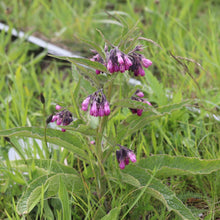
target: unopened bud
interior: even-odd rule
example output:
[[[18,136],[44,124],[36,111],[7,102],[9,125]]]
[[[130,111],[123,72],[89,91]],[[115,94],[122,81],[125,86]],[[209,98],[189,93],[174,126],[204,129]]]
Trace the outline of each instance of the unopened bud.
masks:
[[[42,104],[45,104],[45,99],[43,93],[40,94],[40,99]]]

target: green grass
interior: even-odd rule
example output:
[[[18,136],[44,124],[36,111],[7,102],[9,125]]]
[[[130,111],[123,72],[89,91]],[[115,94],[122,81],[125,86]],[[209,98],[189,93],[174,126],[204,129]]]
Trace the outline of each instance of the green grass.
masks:
[[[218,1],[182,1],[145,1],[141,0],[131,1],[62,1],[47,1],[35,0],[31,2],[14,0],[0,2],[0,20],[14,28],[21,29],[46,38],[51,42],[80,53],[86,57],[91,56],[88,45],[79,39],[91,40],[102,48],[105,42],[97,29],[101,31],[107,40],[113,43],[121,33],[123,24],[127,23],[130,29],[139,19],[138,27],[142,37],[151,39],[162,47],[141,39],[139,42],[145,46],[144,55],[154,63],[146,72],[146,76],[139,79],[143,86],[133,87],[127,83],[130,76],[126,74],[117,76],[112,85],[112,113],[105,128],[105,119],[101,123],[80,110],[82,100],[103,85],[106,94],[112,81],[102,76],[102,82],[92,83],[88,78],[99,80],[101,76],[95,77],[88,72],[78,71],[74,64],[65,64],[60,60],[46,58],[46,51],[39,52],[38,48],[22,39],[12,40],[10,33],[0,32],[0,116],[0,135],[10,137],[9,143],[3,137],[0,141],[0,176],[0,219],[102,219],[177,219],[191,215],[187,210],[180,214],[180,203],[185,205],[196,216],[202,213],[204,219],[220,219],[219,192],[219,169],[220,123],[212,115],[219,116],[220,96],[219,14],[220,5]],[[72,123],[66,133],[60,136],[59,131],[48,130],[47,135],[49,149],[45,146],[44,132],[45,118],[54,112],[57,103],[68,108],[77,120]],[[127,107],[118,107],[120,100],[131,97],[136,88],[142,89],[147,99],[154,104],[158,114],[147,108],[141,118],[132,116]],[[131,165],[120,171],[115,156],[115,144],[120,144],[134,150],[137,156],[137,165]],[[22,158],[18,161],[10,161],[7,154],[13,147]],[[192,166],[188,167],[189,162],[188,157],[201,159],[201,165],[193,170],[197,163],[196,159]],[[177,156],[182,157],[172,168],[171,162],[164,164]],[[40,99],[41,92],[45,97],[45,116]],[[161,154],[170,156],[160,163],[155,163]],[[38,138],[42,140],[42,149],[36,141],[30,141],[28,137]],[[151,165],[146,164],[152,155],[157,155]],[[90,145],[90,140],[96,140],[97,146]],[[20,130],[7,130],[18,127],[25,127]],[[124,100],[124,105],[129,106],[132,104]],[[200,113],[193,111],[193,107],[199,109]],[[96,135],[98,131],[106,137]],[[36,130],[28,130],[32,125]],[[104,11],[113,12],[111,16]],[[102,146],[104,151],[96,150]],[[25,148],[22,140],[27,144]],[[21,215],[24,210],[28,212]],[[132,37],[136,37],[136,31]],[[69,166],[63,166],[67,162]]]

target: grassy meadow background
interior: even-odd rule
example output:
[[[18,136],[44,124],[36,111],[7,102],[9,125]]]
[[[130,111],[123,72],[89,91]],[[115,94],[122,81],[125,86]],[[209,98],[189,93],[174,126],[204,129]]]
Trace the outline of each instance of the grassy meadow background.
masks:
[[[220,219],[220,66],[219,44],[220,40],[220,2],[216,0],[167,0],[123,0],[117,1],[35,0],[31,1],[5,0],[0,2],[0,21],[10,26],[48,41],[86,58],[91,58],[90,48],[82,39],[90,40],[103,48],[104,39],[97,30],[101,30],[106,39],[113,43],[120,35],[125,22],[131,28],[137,23],[141,36],[153,41],[140,40],[139,43],[145,46],[144,55],[154,63],[146,72],[146,76],[139,78],[143,86],[128,87],[126,83],[122,84],[123,76],[118,76],[116,80],[118,95],[112,99],[116,114],[109,117],[105,135],[111,137],[113,142],[131,148],[137,154],[137,164],[130,165],[121,171],[115,158],[115,150],[105,157],[105,185],[100,196],[96,194],[99,184],[98,167],[93,157],[90,142],[96,135],[97,120],[85,116],[80,109],[82,100],[94,91],[94,85],[85,77],[77,72],[76,66],[72,63],[48,57],[47,52],[23,39],[13,38],[10,32],[0,31],[0,194],[0,219],[152,219]],[[138,88],[143,90],[147,98],[160,113],[160,118],[147,116],[142,118],[145,122],[141,125],[141,118],[137,116],[140,127],[130,127],[129,135],[119,131],[117,127],[121,128],[131,114],[127,108],[117,108],[116,101]],[[45,120],[54,111],[56,103],[67,106],[77,120],[72,126],[72,130],[59,134],[60,142],[53,139],[53,133],[48,134],[49,150],[43,141]],[[86,126],[88,134],[82,130],[74,136],[78,144],[76,149],[70,138],[77,126],[82,124]],[[9,156],[13,148],[20,160],[11,160]],[[33,127],[42,128],[34,133],[21,127]],[[46,97],[45,110],[40,100],[41,92]],[[89,162],[83,158],[84,150],[89,152]],[[111,146],[111,141],[106,141],[104,147],[107,151]],[[63,140],[70,140],[66,146]],[[82,155],[78,157],[75,149]]]

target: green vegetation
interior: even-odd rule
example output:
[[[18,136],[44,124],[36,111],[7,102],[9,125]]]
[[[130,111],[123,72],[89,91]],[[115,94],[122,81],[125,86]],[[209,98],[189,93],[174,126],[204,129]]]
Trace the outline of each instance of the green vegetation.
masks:
[[[13,28],[20,29],[43,38],[79,54],[86,58],[91,58],[90,49],[95,49],[104,55],[103,47],[107,41],[117,46],[121,41],[120,49],[126,53],[139,43],[145,47],[141,53],[154,63],[147,69],[145,77],[136,77],[143,84],[134,86],[128,82],[134,74],[122,73],[107,75],[96,75],[94,71],[79,65],[80,63],[106,72],[106,66],[83,59],[47,57],[47,51],[43,51],[23,39],[13,39],[10,32],[0,32],[0,137],[0,219],[179,219],[220,219],[220,150],[220,70],[219,41],[220,37],[219,16],[220,5],[218,1],[189,1],[183,0],[157,1],[153,0],[101,1],[77,1],[39,0],[27,1],[7,0],[0,3],[0,20]],[[111,115],[98,119],[81,110],[82,100],[102,87],[111,107]],[[64,106],[73,114],[74,121],[66,127],[67,132],[62,132],[50,123],[45,130],[45,121],[50,114],[54,113],[56,104]],[[135,151],[137,161],[120,170],[115,154],[119,144]],[[137,89],[143,91],[147,100],[153,103],[152,107],[129,99]],[[129,109],[137,107],[144,109],[142,116],[133,115]],[[13,148],[20,159],[13,160],[8,156]],[[41,102],[40,93],[44,95],[46,101],[44,106]],[[95,145],[91,144],[94,139]]]

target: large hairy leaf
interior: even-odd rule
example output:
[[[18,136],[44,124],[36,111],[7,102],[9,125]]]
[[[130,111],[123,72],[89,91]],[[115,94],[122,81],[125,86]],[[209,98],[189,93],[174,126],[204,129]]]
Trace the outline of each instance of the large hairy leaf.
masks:
[[[40,176],[40,177],[31,182],[19,200],[17,206],[17,211],[20,215],[29,213],[39,202],[41,198],[42,189],[44,189],[44,199],[47,199],[51,197],[56,195],[58,193],[60,186],[60,179],[63,179],[62,180],[65,185],[66,189],[72,191],[77,192],[81,191],[82,187],[82,183],[80,179],[77,175],[73,174],[57,173],[59,174],[52,175],[54,174]]]
[[[182,201],[177,198],[174,192],[173,192],[165,185],[158,179],[156,178],[152,175],[145,169],[137,166],[128,166],[122,173],[122,181],[138,188],[144,186],[150,182],[150,183],[147,189],[146,188],[146,193],[148,193],[154,197],[159,200],[166,206],[169,211],[173,211],[183,218],[184,219],[188,219],[192,220],[196,219],[194,215],[192,214],[191,210],[186,207],[182,202]],[[130,181],[135,178],[136,180],[134,181]],[[131,177],[128,176],[130,175]]]
[[[82,64],[88,66],[88,67],[93,68],[99,70],[103,72],[107,72],[107,68],[102,64],[98,62],[92,61],[88,59],[82,58],[68,58],[67,60],[75,64]]]
[[[55,173],[53,174],[60,173],[73,174],[77,175],[77,171],[73,168],[69,166],[67,166],[57,161],[49,159],[28,159],[26,160],[19,160],[11,161],[11,166],[23,172],[27,172],[29,171],[29,167],[34,166],[34,169],[38,169],[40,170],[42,174],[48,174]]]
[[[114,220],[118,219],[118,216],[120,212],[120,208],[118,206],[117,208],[113,208],[108,214],[101,218],[103,219],[100,220]]]
[[[154,120],[162,117],[165,115],[169,114],[174,111],[179,110],[185,106],[191,101],[187,100],[180,103],[162,106],[156,109],[151,108],[147,106],[145,108],[149,110],[149,111],[143,113],[142,116],[132,115],[128,116],[125,120],[122,121],[118,127],[117,132],[117,136],[118,140],[121,140],[132,134],[138,130],[144,127],[148,124]],[[134,102],[124,100],[124,104],[126,104],[126,106],[133,106]],[[145,104],[141,103],[140,106],[144,105]]]
[[[58,192],[59,198],[60,200],[62,205],[63,219],[70,220],[71,220],[71,212],[69,200],[67,188],[66,189],[65,183],[64,183],[62,178],[60,178],[59,187],[59,194]]]
[[[31,183],[23,194],[19,200],[17,204],[17,212],[21,215],[29,213],[37,204],[40,200],[41,196],[41,189],[48,177],[49,176],[45,175],[38,178],[31,182]]]
[[[79,136],[73,133],[65,132],[61,132],[61,131],[48,128],[46,132],[47,142],[55,144],[65,148],[75,153],[80,157],[85,159],[88,157],[83,149],[83,145]],[[0,136],[11,137],[11,136],[24,137],[28,137],[40,139],[40,140],[44,140],[45,136],[45,133],[44,128],[32,127],[17,127],[19,128],[14,128],[0,131]]]
[[[220,161],[219,159],[211,160],[207,160],[203,159],[186,157],[182,156],[175,156],[175,157],[167,155],[155,155],[146,159],[142,159],[137,165],[141,167],[152,171],[156,169],[157,170],[156,175],[157,176],[162,176],[185,175],[190,174],[194,175],[199,174],[209,174],[216,171],[220,170]]]

